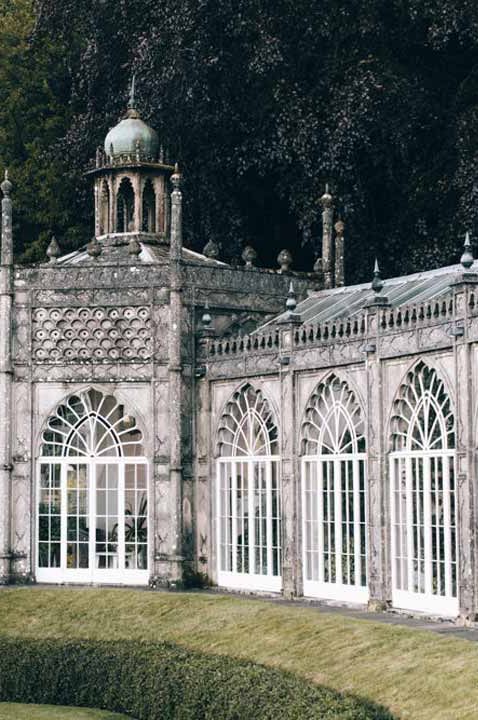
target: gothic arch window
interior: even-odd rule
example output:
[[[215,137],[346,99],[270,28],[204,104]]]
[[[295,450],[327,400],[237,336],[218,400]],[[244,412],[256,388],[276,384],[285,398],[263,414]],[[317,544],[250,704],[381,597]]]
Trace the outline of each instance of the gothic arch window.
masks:
[[[452,616],[458,614],[457,585],[456,486],[455,471],[455,419],[449,396],[442,380],[434,369],[420,361],[408,374],[401,386],[394,404],[391,425],[393,451],[390,458],[392,538],[392,566],[393,602],[395,606],[438,613]]]
[[[142,208],[142,228],[144,232],[156,233],[156,199],[153,185],[150,179],[148,179],[143,189]]]
[[[131,181],[127,178],[123,178],[120,184],[117,194],[117,208],[116,231],[120,233],[130,232],[134,230],[134,218],[135,196],[134,190]]]
[[[366,448],[364,418],[361,406],[348,384],[333,374],[320,383],[309,398],[301,427],[303,547],[304,559],[304,591],[306,595],[332,599],[366,602],[368,598],[367,582],[366,531]]]
[[[219,425],[217,440],[217,497],[218,575],[220,585],[248,589],[280,591],[281,587],[280,499],[278,441],[278,429],[270,406],[262,392],[247,384],[234,394],[224,409]]]
[[[47,582],[92,582],[146,584],[148,579],[148,469],[144,451],[142,434],[134,418],[126,413],[123,405],[113,396],[91,389],[71,396],[50,416],[43,431],[39,462],[37,545],[37,580]]]
[[[108,185],[106,181],[103,181],[101,185],[100,192],[100,200],[99,198],[100,206],[99,210],[100,224],[100,235],[107,234],[109,231],[110,205],[110,193]]]

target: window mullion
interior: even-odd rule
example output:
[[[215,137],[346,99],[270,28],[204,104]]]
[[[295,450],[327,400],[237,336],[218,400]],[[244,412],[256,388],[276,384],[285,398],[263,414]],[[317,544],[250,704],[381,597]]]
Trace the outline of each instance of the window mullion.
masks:
[[[433,595],[432,580],[432,565],[433,561],[432,552],[432,544],[431,535],[432,531],[431,524],[431,460],[429,456],[424,459],[423,485],[424,505],[424,532],[425,540],[424,545],[425,567],[425,593],[429,595]]]
[[[60,567],[63,572],[67,569],[67,472],[68,466],[66,462],[62,462],[60,466],[60,500],[61,504],[60,517]],[[53,464],[50,469],[54,468]]]
[[[341,461],[333,460],[333,467],[334,495],[334,511],[335,533],[335,582],[342,585],[342,504],[341,471]]]
[[[273,552],[272,547],[273,543],[272,524],[272,464],[270,460],[265,463],[266,477],[266,500],[267,516],[266,520],[267,540],[267,576],[273,576]]]

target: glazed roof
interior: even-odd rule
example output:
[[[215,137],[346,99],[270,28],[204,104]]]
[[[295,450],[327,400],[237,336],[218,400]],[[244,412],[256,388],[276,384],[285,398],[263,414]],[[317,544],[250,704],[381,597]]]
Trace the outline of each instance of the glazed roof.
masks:
[[[323,323],[353,316],[360,313],[365,305],[374,298],[375,294],[371,288],[371,282],[326,290],[312,292],[306,299],[298,303],[294,312],[300,315],[303,324]],[[381,295],[386,296],[391,306],[395,307],[425,303],[449,292],[454,281],[465,271],[461,263],[415,274],[397,277],[384,280]],[[271,326],[286,317],[285,311],[262,327]],[[475,261],[469,271],[478,273],[478,261]]]

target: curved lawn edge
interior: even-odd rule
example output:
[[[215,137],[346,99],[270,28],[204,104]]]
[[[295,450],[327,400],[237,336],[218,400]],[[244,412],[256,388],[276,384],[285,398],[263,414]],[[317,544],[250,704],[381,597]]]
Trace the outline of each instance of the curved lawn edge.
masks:
[[[191,651],[170,643],[51,640],[30,640],[0,637],[0,701],[98,708],[124,714],[139,720],[188,720],[214,717],[218,720],[296,720],[394,720],[394,716],[386,709],[365,699],[313,684],[288,672],[241,660]]]
[[[127,716],[118,714],[89,708],[78,708],[66,706],[8,703],[4,703],[0,702],[0,720],[127,720]]]

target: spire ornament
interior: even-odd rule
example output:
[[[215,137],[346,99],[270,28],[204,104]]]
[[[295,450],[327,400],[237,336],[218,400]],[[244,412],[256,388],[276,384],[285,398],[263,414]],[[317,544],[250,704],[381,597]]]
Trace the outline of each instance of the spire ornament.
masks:
[[[128,108],[131,109],[135,109],[136,107],[135,90],[135,73],[133,73],[131,83],[129,98],[128,103]]]
[[[364,307],[368,308],[377,307],[386,307],[391,306],[387,296],[381,294],[384,287],[384,282],[381,277],[380,270],[377,258],[376,257],[374,265],[373,278],[370,288],[373,290],[374,296],[365,303]]]
[[[220,251],[219,245],[214,240],[210,239],[206,244],[203,249],[203,255],[208,258],[215,260],[219,257]]]
[[[373,279],[371,285],[372,289],[376,295],[382,291],[384,284],[380,274],[380,270],[377,258],[375,258],[375,261],[373,275]]]
[[[463,252],[460,261],[461,264],[465,270],[465,271],[469,271],[473,264],[474,260],[470,239],[470,235],[467,231],[465,235],[465,240],[463,248]]]
[[[55,236],[52,236],[49,244],[46,251],[46,255],[48,256],[50,264],[56,263],[57,259],[61,253],[60,248]]]
[[[300,314],[296,313],[297,304],[297,300],[293,282],[291,281],[289,285],[285,306],[286,306],[286,312],[279,321],[280,324],[296,324],[298,325],[302,323],[302,320]]]
[[[0,186],[3,194],[5,198],[9,198],[13,186],[9,179],[9,172],[6,168],[4,176],[4,179]]]
[[[252,246],[248,245],[243,249],[242,258],[244,262],[247,269],[253,269],[257,260],[257,252]]]

